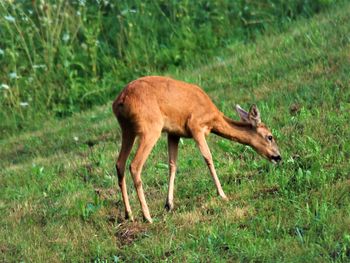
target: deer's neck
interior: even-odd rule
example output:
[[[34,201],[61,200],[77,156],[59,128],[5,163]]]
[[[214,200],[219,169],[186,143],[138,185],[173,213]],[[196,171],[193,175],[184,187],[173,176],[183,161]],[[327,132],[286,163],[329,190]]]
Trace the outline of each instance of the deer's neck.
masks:
[[[251,125],[247,123],[235,121],[223,115],[220,119],[215,125],[212,130],[213,133],[225,138],[244,144],[249,145],[251,145],[251,141],[253,136],[253,129]]]

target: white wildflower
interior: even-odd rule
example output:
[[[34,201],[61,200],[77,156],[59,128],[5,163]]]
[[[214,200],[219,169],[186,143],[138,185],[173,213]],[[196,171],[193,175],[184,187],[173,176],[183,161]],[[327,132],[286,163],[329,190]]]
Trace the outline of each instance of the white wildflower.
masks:
[[[79,137],[75,136],[73,138],[75,142],[76,140],[76,143],[79,139]]]
[[[28,102],[20,102],[20,106],[22,107],[26,107],[30,105],[29,104]]]
[[[79,11],[78,10],[76,14],[78,15],[76,16],[81,16],[81,12]]]
[[[62,36],[62,40],[65,42],[68,42],[70,38],[70,37],[68,33],[64,33],[63,38]]]
[[[4,55],[4,50],[0,48],[0,55]]]
[[[4,15],[5,20],[10,21],[8,22],[13,22],[14,23],[15,22],[15,18],[13,16],[9,15],[5,16]]]
[[[135,13],[138,11],[135,9],[125,9],[121,11],[122,16],[123,15],[126,15],[128,13]]]
[[[53,24],[52,23],[52,20],[51,19],[47,17],[40,18],[42,21],[44,26],[49,25]]]
[[[2,83],[1,86],[1,88],[8,90],[11,88],[6,84]]]
[[[44,64],[40,64],[36,65],[33,65],[33,68],[36,69],[41,68],[46,69],[46,65]]]
[[[19,78],[16,72],[13,72],[9,73],[10,80],[11,79],[18,79]]]

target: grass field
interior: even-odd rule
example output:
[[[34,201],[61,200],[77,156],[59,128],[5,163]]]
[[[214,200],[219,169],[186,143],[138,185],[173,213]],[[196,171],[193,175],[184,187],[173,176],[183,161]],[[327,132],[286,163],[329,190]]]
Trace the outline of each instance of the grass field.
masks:
[[[140,208],[129,172],[127,176],[128,189],[136,222],[125,221],[121,195],[117,185],[114,164],[120,145],[120,129],[112,113],[110,103],[65,119],[43,122],[40,129],[5,138],[0,141],[0,186],[0,262],[57,262],[61,261],[130,262],[140,261],[153,262],[163,261],[214,262],[254,261],[263,262],[350,262],[350,118],[350,4],[346,3],[309,19],[296,21],[285,33],[265,35],[250,45],[238,44],[232,45],[223,56],[195,69],[168,74],[176,78],[198,84],[205,89],[219,108],[227,115],[237,119],[232,106],[237,103],[246,108],[252,103],[256,103],[261,111],[263,121],[271,128],[278,142],[284,161],[281,165],[275,166],[262,159],[250,148],[211,135],[208,139],[218,174],[230,202],[223,202],[218,198],[207,168],[193,140],[183,140],[180,145],[177,177],[175,184],[175,210],[168,214],[164,209],[167,187],[167,153],[165,136],[160,140],[146,163],[142,177],[147,199],[154,221],[152,225],[143,222]]]

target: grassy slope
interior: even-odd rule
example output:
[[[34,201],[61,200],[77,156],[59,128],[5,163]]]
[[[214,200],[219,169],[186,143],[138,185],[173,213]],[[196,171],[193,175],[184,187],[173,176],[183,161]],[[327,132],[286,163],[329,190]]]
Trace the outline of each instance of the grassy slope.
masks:
[[[143,175],[146,197],[155,221],[153,225],[142,223],[138,201],[128,173],[127,177],[132,208],[136,217],[136,223],[123,222],[123,209],[114,169],[114,160],[120,145],[119,129],[108,105],[61,121],[44,123],[41,130],[16,136],[0,142],[1,177],[0,206],[0,259],[4,261],[26,260],[47,261],[102,259],[132,261],[136,260],[215,261],[340,261],[350,260],[350,182],[349,145],[350,131],[349,122],[350,100],[349,78],[350,60],[350,5],[348,4],[308,21],[300,21],[287,33],[263,37],[254,45],[245,46],[241,45],[234,46],[226,58],[190,72],[179,73],[177,78],[200,84],[210,95],[221,110],[233,117],[232,105],[237,102],[246,107],[255,101],[261,110],[263,120],[272,128],[277,138],[285,160],[282,166],[275,167],[259,157],[250,148],[229,142],[213,135],[208,138],[222,185],[231,201],[223,202],[216,197],[214,186],[200,154],[191,140],[184,140],[180,147],[178,171],[176,182],[175,211],[169,214],[163,210],[167,187],[167,152],[164,136],[159,142],[148,160]]]

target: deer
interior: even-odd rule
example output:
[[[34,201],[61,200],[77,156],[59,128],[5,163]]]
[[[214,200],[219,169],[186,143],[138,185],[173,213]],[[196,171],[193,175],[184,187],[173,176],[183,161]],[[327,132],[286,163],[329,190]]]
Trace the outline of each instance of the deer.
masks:
[[[214,165],[211,152],[205,138],[211,133],[242,144],[251,146],[257,153],[274,163],[281,161],[281,156],[276,142],[271,132],[265,124],[261,122],[260,113],[257,107],[254,103],[248,112],[236,104],[236,109],[241,121],[236,121],[225,116],[214,104],[210,98],[199,86],[167,77],[157,76],[145,76],[128,83],[113,102],[112,106],[113,112],[119,123],[121,130],[121,149],[116,162],[117,175],[125,210],[125,218],[133,221],[133,217],[128,196],[125,177],[125,167],[136,138],[138,138],[138,144],[136,152],[129,168],[141,207],[144,219],[151,224],[152,220],[145,197],[141,177],[141,173],[145,162],[162,133],[167,133],[169,174],[168,183],[168,190],[165,207],[170,212],[174,207],[174,185],[177,166],[178,146],[180,138],[192,138],[196,143],[207,165],[219,196],[224,200],[228,200],[219,181]]]

